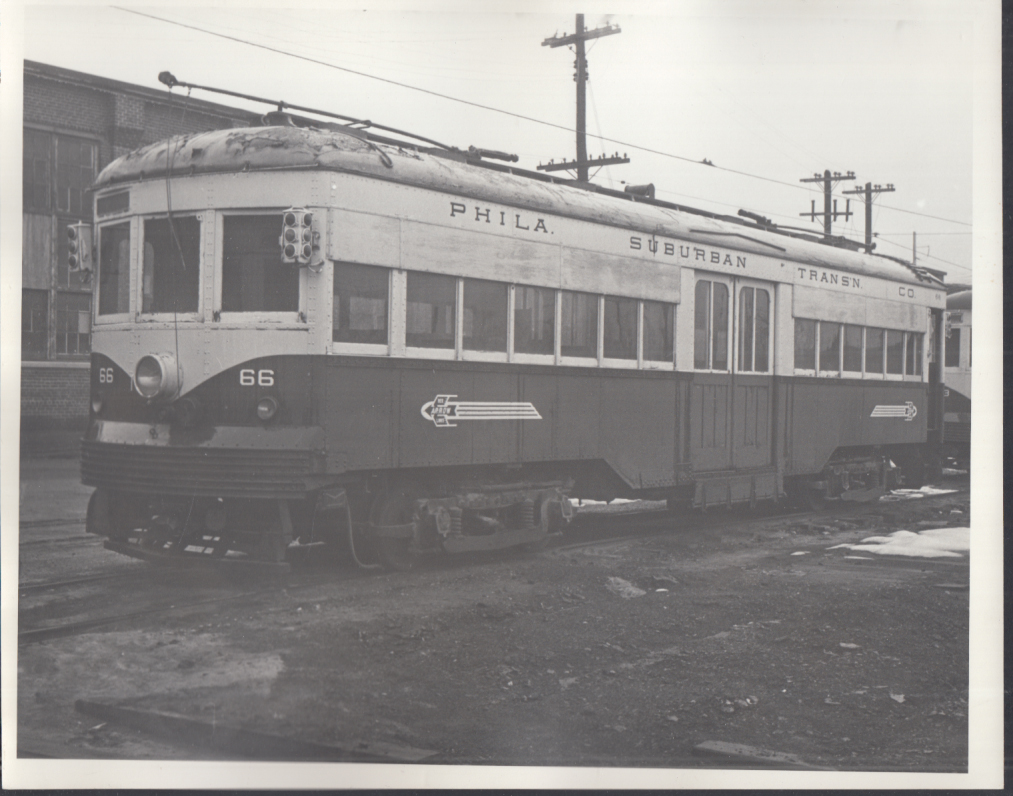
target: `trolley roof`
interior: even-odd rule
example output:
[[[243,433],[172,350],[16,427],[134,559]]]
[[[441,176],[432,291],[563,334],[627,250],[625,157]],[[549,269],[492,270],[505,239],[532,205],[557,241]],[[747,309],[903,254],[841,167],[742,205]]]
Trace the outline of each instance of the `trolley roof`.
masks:
[[[377,142],[377,137],[343,125],[328,125],[328,129],[288,126],[272,126],[215,130],[160,141],[119,157],[102,170],[92,188],[98,190],[129,181],[204,174],[275,170],[320,170],[344,172],[490,202],[639,231],[643,233],[676,238],[902,282],[938,287],[943,284],[935,273],[892,258],[861,253],[823,243],[814,237],[793,235],[729,217],[507,166],[483,161],[480,156],[459,150],[419,149],[410,146]]]

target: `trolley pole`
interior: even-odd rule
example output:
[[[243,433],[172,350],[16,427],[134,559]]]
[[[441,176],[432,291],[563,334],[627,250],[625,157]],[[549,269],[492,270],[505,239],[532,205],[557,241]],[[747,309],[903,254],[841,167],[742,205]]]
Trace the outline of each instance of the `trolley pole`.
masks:
[[[576,168],[578,181],[588,182],[588,168],[591,164],[587,156],[586,131],[586,96],[587,64],[585,48],[585,40],[621,33],[619,26],[609,25],[591,30],[584,30],[584,14],[576,14],[576,32],[571,35],[555,36],[543,40],[542,45],[554,48],[566,45],[574,45],[576,57],[575,61],[576,103],[576,160],[572,162],[539,166],[540,170],[546,171]],[[610,165],[629,162],[629,158],[615,156],[594,161],[594,165]]]
[[[875,246],[872,242],[872,204],[875,195],[884,192],[892,192],[895,190],[892,183],[884,186],[867,182],[863,188],[859,188],[849,191],[842,191],[843,194],[859,195],[864,194],[865,210],[865,247],[867,253],[871,253]]]
[[[824,191],[824,235],[829,238],[831,234],[831,222],[841,216],[847,220],[851,217],[850,200],[847,200],[846,210],[842,212],[837,211],[836,200],[832,200],[832,192],[837,183],[843,180],[852,180],[856,178],[854,172],[850,171],[845,174],[825,170],[823,176],[817,173],[811,178],[804,178],[799,181],[805,183],[823,183]],[[815,208],[815,200],[813,200],[811,211],[799,213],[801,217],[808,216],[814,221],[817,215]]]

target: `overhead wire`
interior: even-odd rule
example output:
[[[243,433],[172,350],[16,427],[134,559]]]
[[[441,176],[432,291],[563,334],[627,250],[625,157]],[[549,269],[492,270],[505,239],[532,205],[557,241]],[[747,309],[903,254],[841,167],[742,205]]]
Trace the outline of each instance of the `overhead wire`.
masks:
[[[254,47],[285,56],[426,94],[432,96],[572,133],[576,132],[573,128],[484,104],[398,81],[285,50],[279,48],[137,10],[118,6],[110,6],[114,9]],[[807,185],[790,182],[708,162],[707,167],[721,171],[809,192],[814,190]],[[601,137],[602,141],[676,160],[703,166],[703,160],[676,154],[613,138]],[[972,227],[971,223],[885,205],[879,205],[886,209]]]

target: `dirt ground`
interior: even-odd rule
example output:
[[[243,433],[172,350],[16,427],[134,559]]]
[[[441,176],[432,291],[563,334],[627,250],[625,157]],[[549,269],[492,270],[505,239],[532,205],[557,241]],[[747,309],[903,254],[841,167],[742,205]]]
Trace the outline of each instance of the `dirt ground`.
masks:
[[[578,766],[723,767],[729,763],[693,754],[700,743],[721,741],[792,755],[804,765],[844,770],[964,771],[968,752],[968,557],[931,559],[867,555],[832,546],[904,529],[970,525],[966,478],[950,480],[955,494],[777,519],[730,512],[725,521],[650,537],[579,546],[579,534],[544,552],[426,561],[410,574],[298,571],[277,586],[153,573],[150,566],[103,550],[99,542],[81,538],[85,493],[76,483],[76,465],[55,461],[23,472],[21,584],[101,572],[111,580],[21,595],[22,626],[109,610],[177,607],[78,635],[21,645],[17,662],[20,754],[139,759],[224,759],[230,755],[183,737],[161,738],[75,711],[75,699],[98,699],[321,744],[427,750],[426,763]]]

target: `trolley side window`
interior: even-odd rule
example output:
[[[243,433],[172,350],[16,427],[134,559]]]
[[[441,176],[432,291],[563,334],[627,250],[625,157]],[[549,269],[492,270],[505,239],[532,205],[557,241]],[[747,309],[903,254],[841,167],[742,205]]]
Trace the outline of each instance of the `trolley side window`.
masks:
[[[298,310],[299,292],[299,268],[282,263],[278,239],[278,215],[228,216],[224,218],[221,310],[225,312],[287,311],[294,312]]]
[[[906,342],[905,371],[906,375],[915,376],[920,376],[922,373],[922,334],[910,332],[906,334]]]
[[[597,358],[598,323],[598,297],[592,294],[562,291],[561,300],[561,356]]]
[[[109,315],[129,312],[130,228],[130,222],[116,224],[102,227],[99,231],[100,243],[99,247],[98,282],[99,292],[98,315]]]
[[[551,289],[521,286],[516,286],[514,298],[514,350],[521,353],[554,354],[555,306],[555,292]]]
[[[695,290],[695,319],[694,364],[696,369],[728,370],[728,351],[729,295],[727,286],[723,283],[706,280],[698,280]]]
[[[869,328],[866,332],[865,365],[865,373],[884,374],[884,355],[885,351],[884,344],[885,330]]]
[[[470,350],[502,352],[507,351],[507,319],[508,285],[504,283],[474,279],[463,279],[463,348]]]
[[[604,329],[603,354],[605,358],[632,360],[637,360],[637,323],[638,305],[637,300],[607,296],[604,299]]]
[[[770,305],[768,290],[750,287],[742,287],[739,296],[739,327],[738,344],[739,370],[749,372],[769,372],[769,349]]]
[[[904,333],[900,331],[888,330],[886,333],[886,372],[889,374],[903,374],[904,339]]]
[[[840,324],[822,321],[819,326],[819,371],[824,372],[840,372]]]
[[[644,360],[653,361],[674,362],[675,305],[659,302],[645,300],[643,304],[643,322],[644,332],[643,355]]]
[[[816,366],[816,322],[812,320],[796,318],[794,330],[794,369],[814,371]]]
[[[389,269],[380,267],[338,262],[335,266],[332,335],[332,340],[336,342],[348,342],[386,344],[388,340],[388,301]]]
[[[167,218],[147,219],[144,223],[144,243],[142,285],[142,313],[197,312],[199,296],[200,246],[200,221],[194,216],[174,216],[171,220]]]
[[[407,303],[406,342],[407,346],[454,349],[455,345],[456,315],[456,278],[447,276],[410,271],[407,274],[406,299]]]
[[[945,367],[960,367],[960,354],[961,332],[961,328],[951,328],[945,340],[945,355],[944,363]]]
[[[860,373],[862,368],[863,327],[847,324],[844,327],[843,350],[843,370],[847,372]]]

